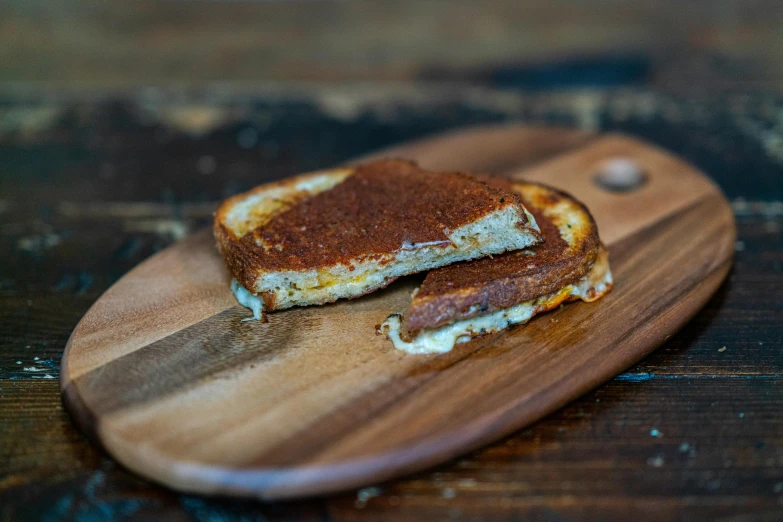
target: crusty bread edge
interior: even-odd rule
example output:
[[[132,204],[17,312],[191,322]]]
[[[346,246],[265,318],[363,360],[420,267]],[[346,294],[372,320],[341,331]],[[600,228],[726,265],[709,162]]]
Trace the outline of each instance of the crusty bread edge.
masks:
[[[248,289],[254,289],[257,275],[245,269],[242,262],[242,252],[238,245],[239,238],[226,224],[228,215],[232,208],[251,197],[278,188],[293,187],[305,181],[327,175],[332,175],[336,173],[347,173],[347,177],[351,175],[355,169],[348,167],[320,170],[291,177],[257,186],[250,190],[233,196],[227,199],[219,206],[214,215],[213,232],[217,246],[229,270],[242,286]]]

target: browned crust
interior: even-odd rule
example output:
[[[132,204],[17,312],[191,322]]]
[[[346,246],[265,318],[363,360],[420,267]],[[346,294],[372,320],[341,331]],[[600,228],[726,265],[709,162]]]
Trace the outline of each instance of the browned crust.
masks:
[[[556,292],[564,286],[582,278],[589,270],[597,257],[600,241],[595,223],[586,206],[566,193],[542,184],[515,184],[515,189],[520,190],[526,185],[540,187],[546,190],[545,197],[525,202],[527,209],[533,214],[541,229],[545,242],[528,250],[511,252],[496,256],[456,264],[430,271],[416,294],[405,318],[405,329],[413,336],[420,330],[436,328],[458,321],[501,310],[538,297]],[[543,214],[546,207],[562,199],[567,199],[583,212],[590,225],[587,233],[579,237],[570,246],[561,236],[556,224]]]
[[[213,224],[213,232],[217,246],[229,270],[234,278],[247,289],[253,289],[258,273],[252,256],[240,242],[239,238],[225,225],[228,214],[234,206],[251,196],[274,189],[293,185],[306,180],[329,174],[332,170],[323,170],[291,177],[278,181],[258,186],[246,192],[235,195],[222,202],[215,213]],[[273,293],[259,295],[263,299],[265,310],[273,310],[275,305]]]
[[[274,189],[294,185],[305,180],[316,178],[337,171],[352,171],[352,168],[340,168],[332,170],[321,170],[295,176],[258,186],[246,192],[235,195],[224,200],[215,212],[214,223],[216,225],[224,223],[230,210],[236,205],[247,198],[256,194],[265,192]],[[234,239],[235,237],[227,228],[226,230]]]
[[[453,231],[508,206],[518,206],[521,218],[518,226],[526,228],[529,224],[524,214],[520,195],[461,173],[434,173],[419,168],[415,163],[402,160],[380,160],[355,167],[352,175],[331,189],[299,201],[279,211],[264,224],[241,237],[236,237],[224,223],[231,207],[250,195],[287,184],[290,180],[262,186],[228,200],[219,208],[214,220],[214,232],[218,246],[232,275],[246,288],[254,290],[257,278],[264,272],[319,269],[340,264],[347,266],[368,259],[381,259],[392,256],[407,244],[436,243],[449,245],[448,235]],[[273,296],[261,294],[267,309],[274,309]]]

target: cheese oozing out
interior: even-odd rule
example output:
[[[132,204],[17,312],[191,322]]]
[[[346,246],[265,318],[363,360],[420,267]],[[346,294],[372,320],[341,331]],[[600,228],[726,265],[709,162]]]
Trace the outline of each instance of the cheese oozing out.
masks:
[[[398,349],[414,354],[448,353],[456,344],[470,341],[474,337],[499,331],[513,325],[526,323],[536,314],[552,310],[564,302],[579,299],[589,302],[596,300],[609,291],[614,283],[606,255],[599,255],[592,269],[581,279],[564,287],[557,292],[539,297],[502,310],[481,316],[463,320],[436,329],[421,331],[410,342],[401,338],[402,314],[396,313],[389,316],[381,325],[380,330],[393,344]]]
[[[262,320],[263,314],[263,300],[250,292],[245,288],[236,280],[232,278],[231,285],[231,290],[239,304],[251,310],[254,316],[243,319],[241,321],[256,320]]]

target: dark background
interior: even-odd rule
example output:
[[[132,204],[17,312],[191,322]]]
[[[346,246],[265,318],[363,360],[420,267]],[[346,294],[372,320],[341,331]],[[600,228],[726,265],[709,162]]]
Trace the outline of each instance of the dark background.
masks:
[[[0,520],[350,521],[355,520],[783,520],[783,94],[783,3],[776,1],[620,1],[282,2],[52,2],[15,0],[0,4]],[[59,400],[58,363],[71,329],[106,288],[143,259],[209,223],[217,201],[264,181],[333,164],[381,146],[458,126],[508,121],[562,125],[597,131],[620,130],[656,143],[694,162],[721,186],[734,208],[739,232],[734,269],[717,294],[684,330],[642,363],[554,414],[503,441],[428,472],[332,497],[273,505],[175,494],[131,475],[93,447],[72,426]]]

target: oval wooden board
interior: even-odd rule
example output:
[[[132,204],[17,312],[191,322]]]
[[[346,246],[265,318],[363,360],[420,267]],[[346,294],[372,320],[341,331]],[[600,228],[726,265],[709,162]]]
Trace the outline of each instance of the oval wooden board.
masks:
[[[274,499],[324,493],[369,484],[439,463],[501,437],[544,416],[629,367],[667,340],[705,304],[730,269],[735,240],[732,211],[716,186],[690,166],[659,149],[620,135],[589,135],[575,131],[504,126],[470,129],[398,147],[377,154],[413,158],[428,168],[499,172],[513,177],[543,181],[573,193],[589,206],[609,247],[616,284],[612,293],[594,304],[575,303],[536,318],[527,325],[465,343],[445,355],[415,356],[396,350],[374,330],[390,312],[406,310],[416,280],[401,280],[384,290],[359,299],[270,314],[268,324],[241,321],[249,312],[237,305],[229,291],[229,279],[208,230],[198,233],[141,264],[108,290],[88,312],[72,334],[63,358],[61,383],[65,403],[81,427],[125,466],[148,478],[183,491],[226,494]],[[633,193],[612,193],[597,187],[592,178],[608,160],[619,157],[634,161],[648,174],[647,184]]]

